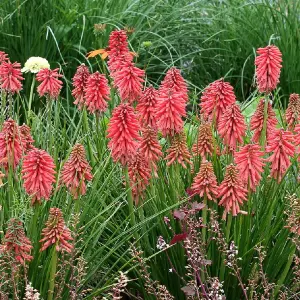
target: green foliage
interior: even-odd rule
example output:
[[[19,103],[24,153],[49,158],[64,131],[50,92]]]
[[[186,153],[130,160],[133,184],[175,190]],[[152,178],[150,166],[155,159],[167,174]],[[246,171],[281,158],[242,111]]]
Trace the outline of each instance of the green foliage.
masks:
[[[55,206],[61,208],[67,225],[75,231],[81,232],[77,250],[87,263],[87,274],[79,287],[79,291],[91,289],[88,299],[105,294],[114,282],[119,270],[128,271],[131,279],[129,288],[140,293],[146,299],[152,299],[145,291],[139,267],[135,264],[129,250],[132,243],[139,245],[143,250],[151,269],[151,277],[167,287],[176,299],[185,299],[182,290],[183,282],[173,273],[168,272],[171,267],[165,253],[156,249],[157,238],[161,235],[169,243],[174,235],[162,218],[166,215],[176,233],[180,233],[182,229],[172,216],[172,211],[187,201],[186,189],[190,187],[193,179],[199,168],[199,158],[195,159],[194,169],[184,169],[177,165],[167,168],[164,160],[159,162],[157,178],[153,177],[145,197],[134,211],[137,225],[131,226],[127,199],[127,190],[124,184],[123,170],[112,161],[107,145],[106,130],[111,111],[118,100],[116,96],[111,104],[109,111],[99,119],[75,108],[70,93],[70,79],[76,67],[82,62],[90,65],[91,69],[107,72],[105,64],[96,59],[87,61],[85,54],[91,50],[106,47],[110,31],[117,27],[131,26],[135,30],[130,36],[131,48],[139,54],[138,62],[147,72],[147,84],[153,83],[157,85],[166,69],[174,64],[182,68],[185,78],[190,79],[190,91],[189,114],[185,126],[189,149],[197,138],[197,103],[199,88],[224,75],[234,86],[243,107],[243,112],[248,122],[256,107],[259,95],[252,93],[255,48],[268,44],[270,38],[283,52],[283,65],[281,91],[275,95],[274,103],[280,124],[284,126],[281,103],[290,92],[300,92],[297,82],[299,65],[295,63],[298,46],[298,1],[258,1],[254,2],[238,1],[145,1],[141,0],[79,1],[55,0],[51,1],[37,0],[18,1],[2,0],[0,11],[0,45],[13,59],[24,63],[29,56],[45,56],[51,63],[51,67],[60,66],[64,75],[65,87],[63,97],[52,105],[51,122],[47,118],[45,101],[37,97],[34,84],[31,92],[32,75],[27,74],[23,95],[15,97],[15,118],[20,124],[24,122],[30,125],[36,147],[47,150],[55,160],[58,179],[63,164],[70,153],[72,147],[77,141],[85,145],[89,162],[93,168],[94,179],[88,186],[87,194],[76,201],[57,181],[51,200],[33,208],[24,190],[19,168],[16,176],[11,174],[0,189],[0,239],[3,239],[9,217],[19,217],[24,223],[26,233],[34,245],[33,253],[34,259],[29,265],[28,278],[34,287],[46,298],[51,260],[51,251],[39,252],[40,233],[48,216],[49,208]],[[244,208],[249,215],[240,215],[230,221],[220,221],[228,242],[234,240],[239,250],[241,273],[244,284],[252,277],[255,267],[255,246],[263,245],[267,253],[264,265],[269,280],[279,285],[291,286],[292,276],[291,264],[295,248],[290,240],[284,217],[285,197],[288,193],[298,193],[298,162],[295,158],[282,183],[278,184],[269,177],[269,166],[267,167],[260,185],[255,193],[251,193]],[[240,299],[242,294],[236,279],[224,265],[221,254],[214,243],[210,243],[206,252],[213,265],[209,268],[209,276],[219,276],[224,282],[227,299]],[[180,276],[184,276],[186,261],[185,252],[178,243],[168,250],[169,257]],[[228,155],[213,158],[214,170],[220,183],[223,179],[225,167],[232,158]],[[72,228],[73,216],[80,211],[80,219],[76,227]],[[222,209],[210,201],[207,205],[222,214]],[[104,30],[94,29],[94,24],[107,24]],[[167,140],[160,139],[164,152],[169,145]],[[64,299],[68,299],[66,286],[64,286]],[[28,106],[32,96],[31,112]]]

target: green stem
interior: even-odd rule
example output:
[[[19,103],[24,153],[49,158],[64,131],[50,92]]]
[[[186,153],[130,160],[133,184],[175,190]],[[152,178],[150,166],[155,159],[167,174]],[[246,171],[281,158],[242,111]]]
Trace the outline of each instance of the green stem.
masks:
[[[6,113],[6,108],[7,98],[7,94],[3,91],[1,91],[1,102],[2,100],[1,107],[1,125],[4,122]]]
[[[126,181],[127,196],[129,213],[130,217],[130,223],[132,228],[134,228],[136,224],[135,214],[134,209],[134,202],[131,189],[130,186],[129,176],[128,172],[128,168],[127,165],[124,169],[124,170]],[[137,241],[138,239],[138,237],[137,232],[134,232],[134,236]]]
[[[265,96],[264,111],[264,116],[263,127],[260,139],[261,145],[264,151],[265,148],[266,142],[267,127],[268,113],[268,107],[269,101],[268,96]]]
[[[54,293],[55,281],[56,272],[57,262],[57,253],[56,248],[54,245],[50,266],[50,272],[49,283],[48,298],[46,299],[51,300],[53,300]]]
[[[230,242],[229,241],[230,233],[231,230],[232,216],[231,214],[228,214],[227,224],[225,234],[226,239],[226,243]],[[220,280],[223,281],[224,279],[225,270],[225,266],[224,262],[225,256],[226,255],[222,254],[222,258],[220,272]]]
[[[95,163],[94,158],[90,141],[90,133],[88,120],[87,111],[85,107],[83,110],[83,130],[86,137],[86,142],[87,142],[89,158],[91,162],[91,164],[93,167]]]
[[[48,127],[47,125],[48,130],[49,146],[49,153],[53,154],[52,153],[53,140],[52,123],[52,106],[53,102],[50,98],[48,99],[47,100],[47,111]]]
[[[33,76],[32,85],[31,83],[30,93],[28,105],[27,119],[27,123],[29,127],[30,126],[31,120],[31,107],[33,98],[33,94],[35,83],[35,76]]]

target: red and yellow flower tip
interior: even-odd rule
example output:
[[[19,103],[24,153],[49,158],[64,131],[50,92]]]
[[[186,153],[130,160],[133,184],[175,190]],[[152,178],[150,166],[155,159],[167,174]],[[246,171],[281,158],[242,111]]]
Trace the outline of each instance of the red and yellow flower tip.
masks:
[[[3,51],[0,51],[0,64],[2,64],[2,62],[9,62],[9,59],[8,54]]]
[[[93,113],[98,112],[96,113],[104,112],[107,108],[107,101],[110,100],[110,89],[108,84],[108,80],[106,78],[104,74],[101,74],[97,71],[89,76],[87,80],[85,91],[85,104],[87,108],[87,110],[91,113]]]
[[[271,162],[271,176],[279,182],[281,181],[283,176],[291,164],[290,158],[295,155],[294,137],[292,133],[288,131],[284,131],[283,129],[278,129],[274,131],[273,130],[272,134],[268,140],[268,144],[266,148],[266,152],[273,154],[266,160]]]
[[[77,199],[79,195],[85,195],[86,191],[86,181],[91,181],[93,177],[91,172],[92,168],[91,167],[86,159],[85,148],[80,144],[76,144],[73,148],[70,155],[69,159],[65,163],[61,172],[61,182],[66,185],[66,186],[75,199]]]
[[[74,246],[68,242],[73,240],[71,235],[71,231],[66,227],[62,212],[59,208],[52,207],[50,210],[48,219],[43,230],[41,234],[43,238],[40,241],[42,244],[40,251],[45,251],[49,247],[53,245],[55,246],[56,251],[65,251],[71,253]]]
[[[201,163],[200,169],[198,173],[194,179],[191,188],[192,193],[195,194],[199,195],[201,197],[207,197],[207,199],[215,201],[218,195],[218,189],[217,180],[213,170],[212,162],[205,161]]]
[[[193,154],[198,156],[199,154],[202,158],[206,158],[208,155],[212,155],[214,149],[213,142],[213,136],[211,123],[207,122],[203,122],[205,123],[200,124],[198,130],[198,134],[197,139],[195,143],[192,147],[192,152]]]
[[[151,170],[148,162],[142,154],[138,151],[134,159],[128,165],[128,173],[132,194],[135,201],[135,204],[138,205],[139,201],[139,199],[143,197],[144,192],[149,184],[149,180],[151,179]]]
[[[143,91],[141,96],[138,101],[138,105],[136,107],[137,113],[138,111],[139,119],[140,121],[143,126],[149,126],[153,128],[157,128],[156,119],[156,110],[158,97],[158,93],[156,89],[154,87],[150,86]]]
[[[85,90],[90,73],[88,68],[85,64],[81,64],[77,69],[75,74],[73,78],[72,77],[72,82],[74,89],[72,90],[72,94],[75,99],[74,104],[78,106],[79,110],[80,108],[81,110],[84,105],[85,101]]]
[[[35,148],[28,152],[24,158],[23,162],[22,171],[22,177],[24,181],[23,185],[26,192],[28,194],[33,198],[31,204],[34,205],[36,201],[40,203],[42,198],[48,200],[50,197],[51,192],[53,188],[53,184],[55,181],[55,165],[52,157],[45,151],[40,149]]]
[[[263,98],[262,97],[257,107],[255,112],[251,118],[250,125],[250,129],[255,132],[254,133],[252,139],[253,143],[258,143],[261,137],[263,129],[264,121],[264,111],[265,99]],[[269,101],[267,111],[266,134],[267,141],[272,132],[276,129],[277,122],[276,115],[272,108],[272,105]]]
[[[16,262],[23,264],[27,261],[31,261],[34,257],[30,255],[33,247],[30,240],[26,237],[22,222],[18,219],[12,217],[8,222],[7,230],[3,240],[3,244],[0,247],[0,253],[3,252],[11,254],[15,259]]]
[[[0,65],[0,88],[6,92],[11,94],[15,94],[16,92],[20,92],[22,89],[22,85],[21,81],[25,79],[22,77],[21,68],[21,64],[17,62],[12,63],[9,61],[3,61]]]
[[[230,164],[230,165],[226,167],[226,170],[224,179],[220,185],[218,191],[218,198],[222,198],[218,203],[225,208],[223,216],[223,219],[225,219],[227,213],[231,213],[233,216],[237,216],[238,213],[245,213],[240,210],[240,205],[245,201],[247,201],[247,189],[244,188],[244,185],[240,177],[238,169],[234,164]]]
[[[222,79],[217,80],[212,83],[207,87],[206,87],[200,100],[201,113],[208,115],[209,119],[213,121],[214,124],[218,124],[218,122],[228,106],[236,102],[236,97],[232,86],[222,78]]]
[[[182,99],[186,102],[188,102],[188,90],[187,85],[184,79],[181,74],[180,69],[179,71],[176,67],[172,67],[172,68],[168,70],[164,79],[161,84],[160,89],[170,90],[174,91],[179,94]]]
[[[131,103],[138,100],[142,93],[143,83],[144,81],[145,71],[136,67],[133,62],[127,62],[122,63],[120,69],[114,72],[113,78],[114,80],[114,85],[118,90],[122,102],[127,102]]]
[[[255,60],[256,70],[256,76],[259,92],[264,93],[269,93],[274,90],[279,82],[280,73],[282,65],[281,66],[282,60],[282,55],[280,51],[275,45],[270,45],[264,48],[259,48],[257,51],[258,55]]]
[[[162,149],[157,137],[157,130],[149,126],[142,128],[142,137],[139,149],[140,154],[146,159],[152,167],[156,176],[157,167],[156,162],[163,156]]]
[[[0,160],[2,165],[4,166],[7,171],[10,165],[14,170],[17,166],[22,156],[22,145],[23,147],[21,135],[19,129],[19,127],[15,121],[10,119],[3,123],[2,131],[0,133]]]
[[[108,125],[108,134],[107,136],[110,140],[108,146],[112,152],[112,157],[114,161],[119,161],[122,165],[126,165],[128,163],[133,160],[137,152],[139,141],[140,141],[139,130],[140,129],[138,120],[133,108],[130,104],[126,103],[122,103],[114,109],[112,113],[112,116]]]
[[[31,130],[29,126],[25,124],[24,124],[20,126],[19,127],[20,134],[22,145],[22,150],[25,154],[26,153],[34,148],[33,144],[34,142],[34,141],[31,135]]]
[[[239,175],[244,184],[248,186],[254,192],[261,179],[263,170],[263,166],[265,165],[263,157],[265,153],[261,149],[259,145],[255,144],[249,144],[240,148],[238,152],[236,152],[234,156],[236,165],[239,171]]]
[[[38,72],[36,76],[36,80],[41,83],[40,84],[37,89],[38,93],[39,93],[40,97],[47,95],[52,99],[57,99],[60,93],[62,86],[63,82],[62,81],[57,78],[59,78],[63,77],[63,75],[58,73],[59,68],[57,68],[53,70],[49,69],[43,69]]]
[[[176,162],[180,164],[185,168],[187,167],[186,164],[192,164],[191,159],[190,161],[191,156],[188,147],[187,148],[186,138],[185,134],[182,132],[178,134],[177,134],[172,137],[171,144],[170,148],[166,150],[168,154],[165,159],[167,160],[167,166],[169,166],[172,164]]]
[[[291,94],[289,98],[289,103],[285,113],[287,125],[289,130],[293,130],[296,125],[299,124],[300,120],[300,98],[299,94],[294,94]]]
[[[218,130],[219,134],[223,140],[224,144],[229,147],[230,150],[235,150],[238,144],[243,144],[243,138],[246,134],[246,124],[243,116],[240,109],[239,105],[234,103],[227,107],[227,108],[224,112],[219,121],[218,126]]]

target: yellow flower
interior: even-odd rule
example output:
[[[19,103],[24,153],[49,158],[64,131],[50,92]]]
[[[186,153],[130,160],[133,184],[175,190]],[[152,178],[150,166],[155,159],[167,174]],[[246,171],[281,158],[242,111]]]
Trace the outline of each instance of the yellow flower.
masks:
[[[48,62],[45,58],[39,57],[30,57],[26,62],[24,66],[21,71],[26,73],[29,72],[33,73],[37,73],[42,69],[50,69],[50,66]]]

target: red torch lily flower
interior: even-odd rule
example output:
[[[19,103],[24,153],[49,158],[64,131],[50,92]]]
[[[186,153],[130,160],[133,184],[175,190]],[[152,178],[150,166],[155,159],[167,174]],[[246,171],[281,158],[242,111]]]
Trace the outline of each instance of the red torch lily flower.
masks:
[[[55,182],[55,167],[54,162],[52,158],[46,151],[35,148],[28,152],[24,158],[23,163],[22,171],[25,191],[32,197],[32,205],[34,205],[36,201],[40,203],[43,197],[47,201],[50,197],[51,192],[53,188],[52,184]]]
[[[282,65],[281,66],[282,59],[282,55],[280,51],[275,45],[270,45],[264,48],[259,48],[257,51],[258,55],[255,60],[256,70],[256,76],[259,92],[264,93],[269,93],[276,88],[279,81],[280,73]]]
[[[261,179],[261,175],[263,171],[264,162],[263,155],[264,157],[264,152],[260,150],[260,146],[256,144],[249,144],[240,148],[239,151],[235,153],[235,162],[239,171],[239,175],[244,184],[249,185],[249,188],[254,192],[259,183]]]
[[[219,187],[218,198],[221,198],[218,205],[224,206],[225,210],[224,209],[223,219],[225,219],[227,213],[231,212],[233,216],[235,216],[242,211],[240,209],[240,205],[245,201],[247,201],[247,189],[245,189],[240,177],[239,176],[239,171],[235,165],[231,164],[231,165],[227,166],[224,179],[222,183],[221,183]]]
[[[208,115],[210,119],[216,124],[217,124],[228,106],[232,104],[237,100],[234,93],[233,88],[229,83],[224,81],[224,79],[219,79],[210,84],[208,87],[206,87],[200,100],[201,113]]]
[[[132,106],[127,103],[122,103],[114,109],[108,127],[108,138],[111,139],[108,145],[112,152],[112,156],[115,161],[120,161],[121,165],[125,165],[129,162],[134,159],[138,148],[138,142],[140,141],[139,130],[139,123],[136,115]]]
[[[265,151],[272,154],[268,159],[269,162],[271,162],[271,176],[280,182],[284,174],[291,164],[290,158],[295,155],[294,137],[292,133],[288,131],[284,131],[282,128],[272,132],[272,134],[268,141],[268,144]]]

